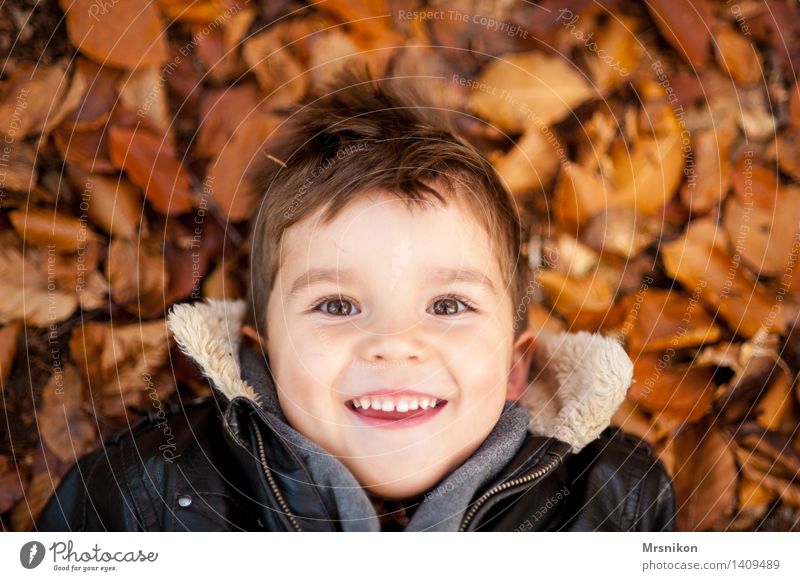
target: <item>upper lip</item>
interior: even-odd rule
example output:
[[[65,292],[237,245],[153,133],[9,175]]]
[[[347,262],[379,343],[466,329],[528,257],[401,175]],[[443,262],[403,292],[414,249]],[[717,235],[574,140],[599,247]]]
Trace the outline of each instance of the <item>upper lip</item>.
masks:
[[[357,399],[363,397],[389,397],[396,398],[400,397],[419,398],[425,398],[442,400],[446,399],[432,394],[414,390],[404,389],[398,389],[382,388],[351,396],[350,399]]]

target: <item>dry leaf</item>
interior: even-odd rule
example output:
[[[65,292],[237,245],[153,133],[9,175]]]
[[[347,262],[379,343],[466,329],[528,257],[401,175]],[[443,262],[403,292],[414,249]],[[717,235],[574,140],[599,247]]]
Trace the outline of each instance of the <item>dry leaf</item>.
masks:
[[[12,321],[0,329],[0,391],[1,393],[8,377],[16,357],[17,349],[17,343],[24,324],[20,321]],[[3,469],[0,469],[1,474]]]
[[[717,207],[728,191],[731,183],[730,178],[729,150],[732,141],[736,135],[736,127],[728,124],[721,128],[701,131],[693,134],[694,166],[690,180],[685,181],[680,192],[682,202],[694,215],[706,213]]]
[[[675,489],[678,512],[678,530],[687,531],[708,531],[717,529],[723,517],[736,502],[736,466],[729,442],[714,426],[687,426],[676,437],[673,443],[676,459],[676,473],[673,479]]]
[[[116,166],[124,169],[132,181],[142,188],[149,203],[162,215],[178,215],[190,211],[192,207],[191,198],[191,189],[189,176],[176,158],[171,146],[159,137],[144,130],[137,131],[113,127],[108,130],[111,158]]]
[[[760,284],[729,256],[717,247],[711,247],[701,231],[696,232],[691,224],[682,238],[662,245],[661,250],[666,271],[673,278],[679,281],[688,292],[699,296],[712,315],[719,314],[733,331],[747,337],[753,337],[763,326],[776,332],[784,331],[784,324],[780,316],[780,304],[774,302]]]
[[[86,204],[86,213],[89,219],[109,235],[119,238],[131,239],[135,237],[140,224],[143,220],[142,196],[136,187],[122,176],[110,177],[89,173],[79,166],[67,165],[68,174],[73,185],[81,191]]]
[[[533,125],[542,128],[563,120],[579,105],[592,97],[594,91],[577,69],[562,58],[547,56],[536,52],[520,54],[507,54],[492,62],[484,68],[478,79],[474,80],[476,87],[472,93],[469,104],[470,110],[509,132],[521,132]]]
[[[60,0],[61,7],[66,12],[67,22],[67,30],[71,43],[83,53],[98,63],[126,69],[135,69],[161,65],[168,60],[168,50],[166,36],[157,6],[152,3],[143,4],[137,0],[115,0],[111,2],[99,2],[95,0]]]
[[[53,250],[60,253],[72,253],[84,248],[88,244],[99,239],[98,235],[91,231],[84,222],[72,217],[56,212],[56,209],[49,210],[41,209],[29,209],[10,212],[9,217],[14,228],[26,244]]]
[[[554,211],[556,218],[567,232],[572,232],[586,225],[590,219],[605,209],[612,194],[612,187],[599,175],[577,164],[568,164],[563,167],[559,181],[555,189]]]
[[[703,417],[711,407],[713,400],[713,370],[706,368],[695,368],[685,364],[675,362],[676,355],[668,350],[660,353],[645,353],[634,356],[634,381],[628,392],[628,397],[644,409],[658,416],[663,416],[681,422],[694,422]]]
[[[114,239],[111,243],[106,263],[106,275],[109,282],[111,299],[115,302],[124,305],[129,311],[147,316],[153,316],[163,311],[165,307],[165,295],[169,284],[164,257],[157,245],[151,241],[141,238],[137,240]]]
[[[664,37],[674,48],[676,53],[688,61],[694,68],[702,69],[708,60],[711,37],[711,32],[709,26],[713,19],[713,13],[707,0],[651,0],[647,5],[659,30]]]
[[[762,68],[755,46],[750,42],[739,32],[727,26],[718,26],[714,34],[715,38],[715,47],[716,57],[721,69],[729,73],[736,82],[743,85],[751,85],[760,81],[762,77]]]
[[[69,365],[62,371],[57,371],[42,391],[43,401],[38,413],[38,428],[40,435],[50,450],[64,462],[75,462],[97,444],[97,436],[93,421],[83,408],[84,403],[83,388],[80,376],[73,366]]]
[[[559,159],[558,152],[563,150],[552,132],[548,132],[549,139],[538,127],[531,126],[507,154],[495,162],[495,168],[508,189],[514,194],[518,194],[528,191],[541,191],[550,184],[558,171],[559,165]]]
[[[25,65],[20,67],[11,78],[0,85],[0,134],[4,135],[6,144],[16,139],[21,139],[28,135],[41,132],[47,124],[52,127],[53,122],[58,120],[58,115],[66,113],[58,110],[69,85],[68,73],[66,64],[59,63],[52,66],[43,66]]]
[[[629,313],[624,325],[624,333],[627,337],[628,350],[634,357],[643,352],[663,351],[669,348],[680,349],[699,346],[719,340],[721,333],[719,328],[704,310],[697,297],[687,297],[677,290],[648,289],[635,299],[634,306]]]

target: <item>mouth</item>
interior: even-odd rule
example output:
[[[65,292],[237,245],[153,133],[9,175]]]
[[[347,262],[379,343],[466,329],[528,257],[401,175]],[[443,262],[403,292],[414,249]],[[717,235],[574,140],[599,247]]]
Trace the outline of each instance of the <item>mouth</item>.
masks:
[[[344,404],[351,412],[363,422],[369,425],[387,428],[403,428],[416,426],[431,419],[440,413],[447,404],[447,400],[430,397],[405,397],[399,398],[387,397],[364,396],[359,398],[349,400]]]

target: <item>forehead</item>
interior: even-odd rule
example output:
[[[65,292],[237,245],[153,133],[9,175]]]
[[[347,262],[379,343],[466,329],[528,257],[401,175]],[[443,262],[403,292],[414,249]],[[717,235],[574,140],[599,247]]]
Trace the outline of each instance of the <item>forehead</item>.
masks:
[[[482,273],[498,286],[500,282],[499,249],[497,240],[490,237],[469,206],[457,198],[448,200],[446,206],[439,203],[408,204],[393,193],[378,190],[364,193],[346,206],[329,222],[323,222],[321,210],[290,227],[284,234],[281,244],[280,273],[287,275],[303,272],[323,266],[354,270],[366,267],[380,268],[407,273],[415,268],[421,272],[450,267],[476,270]]]

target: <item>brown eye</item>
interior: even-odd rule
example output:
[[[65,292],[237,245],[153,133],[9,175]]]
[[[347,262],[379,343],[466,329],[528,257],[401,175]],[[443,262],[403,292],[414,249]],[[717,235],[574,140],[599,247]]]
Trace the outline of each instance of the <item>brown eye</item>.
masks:
[[[469,310],[469,307],[462,301],[452,298],[445,298],[435,302],[433,310],[435,315],[450,315],[457,314],[465,310]],[[465,305],[465,309],[459,311],[459,304]]]
[[[351,308],[355,308],[351,302],[345,299],[339,298],[335,298],[333,299],[327,299],[318,304],[318,307],[322,307],[322,312],[329,315],[336,316],[347,316],[351,314]]]

